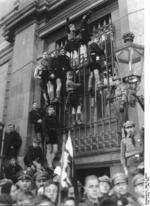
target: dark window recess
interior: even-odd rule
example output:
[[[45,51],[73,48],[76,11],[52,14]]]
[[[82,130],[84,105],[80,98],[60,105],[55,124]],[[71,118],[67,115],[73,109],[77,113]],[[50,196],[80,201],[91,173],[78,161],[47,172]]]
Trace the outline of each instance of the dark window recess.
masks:
[[[85,176],[86,177],[90,175],[96,175],[98,177],[105,175],[110,176],[110,168],[108,167],[102,167],[98,168],[92,168],[80,169],[76,169],[76,177],[80,182],[83,186],[84,184],[85,180]]]

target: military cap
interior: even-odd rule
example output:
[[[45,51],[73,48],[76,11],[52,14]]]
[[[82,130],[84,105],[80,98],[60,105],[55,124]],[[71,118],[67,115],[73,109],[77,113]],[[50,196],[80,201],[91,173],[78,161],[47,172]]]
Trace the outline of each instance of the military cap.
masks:
[[[144,175],[143,175],[139,173],[140,174],[138,174],[134,176],[132,181],[133,185],[133,186],[137,186],[137,185],[145,183],[144,182]]]
[[[115,185],[119,183],[127,183],[127,178],[124,173],[116,173],[112,178],[112,184]]]
[[[26,170],[22,170],[18,175],[18,180],[31,180],[32,178],[28,171]]]
[[[107,182],[107,183],[111,184],[111,181],[109,177],[105,175],[103,176],[102,176],[98,178],[99,180],[99,182]]]
[[[126,128],[127,127],[131,126],[135,126],[135,123],[132,121],[126,121],[123,126]]]
[[[49,173],[48,172],[44,170],[45,171],[40,170],[42,171],[38,171],[35,175],[35,179],[38,180],[48,180],[49,178]]]

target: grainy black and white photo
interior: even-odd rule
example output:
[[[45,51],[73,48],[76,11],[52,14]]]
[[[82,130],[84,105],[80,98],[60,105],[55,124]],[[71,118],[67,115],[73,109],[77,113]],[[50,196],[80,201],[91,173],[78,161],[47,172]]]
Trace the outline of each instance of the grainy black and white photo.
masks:
[[[144,64],[145,57],[144,52],[144,0],[0,0],[0,206],[142,206],[150,204],[150,177],[145,168],[145,125]]]

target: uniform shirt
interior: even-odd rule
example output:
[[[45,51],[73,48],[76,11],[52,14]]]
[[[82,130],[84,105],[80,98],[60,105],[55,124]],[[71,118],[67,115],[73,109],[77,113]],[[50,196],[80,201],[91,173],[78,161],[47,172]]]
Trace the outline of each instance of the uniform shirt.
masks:
[[[122,139],[121,142],[121,148],[120,159],[123,166],[127,165],[126,164],[126,158],[130,157],[131,156],[138,154],[141,154],[142,152],[142,142],[141,140],[138,136],[134,136],[135,144],[134,146],[132,140],[132,139],[128,137]]]

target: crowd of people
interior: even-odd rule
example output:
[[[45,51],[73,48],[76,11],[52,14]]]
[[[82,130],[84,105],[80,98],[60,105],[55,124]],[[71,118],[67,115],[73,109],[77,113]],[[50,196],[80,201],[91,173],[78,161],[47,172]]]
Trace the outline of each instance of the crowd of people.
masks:
[[[143,127],[140,134],[135,134],[135,124],[131,121],[127,121],[124,125],[124,130],[125,136],[121,141],[121,147],[120,158],[124,172],[117,171],[111,178],[105,175],[98,177],[93,174],[85,177],[85,184],[83,185],[77,180],[75,178],[70,179],[70,184],[64,188],[61,185],[60,176],[55,171],[57,161],[53,160],[53,167],[49,166],[46,160],[40,141],[36,138],[34,138],[32,144],[28,149],[24,157],[25,170],[17,162],[17,155],[22,141],[20,136],[11,123],[9,126],[9,131],[6,136],[7,144],[4,143],[4,147],[3,174],[0,181],[0,205],[36,206],[62,205],[67,206],[104,206],[102,205],[109,206],[122,206],[126,205],[130,206],[134,205],[140,206],[144,206],[144,129]],[[4,124],[1,124],[1,128],[3,128]],[[14,145],[14,140],[16,141]]]

